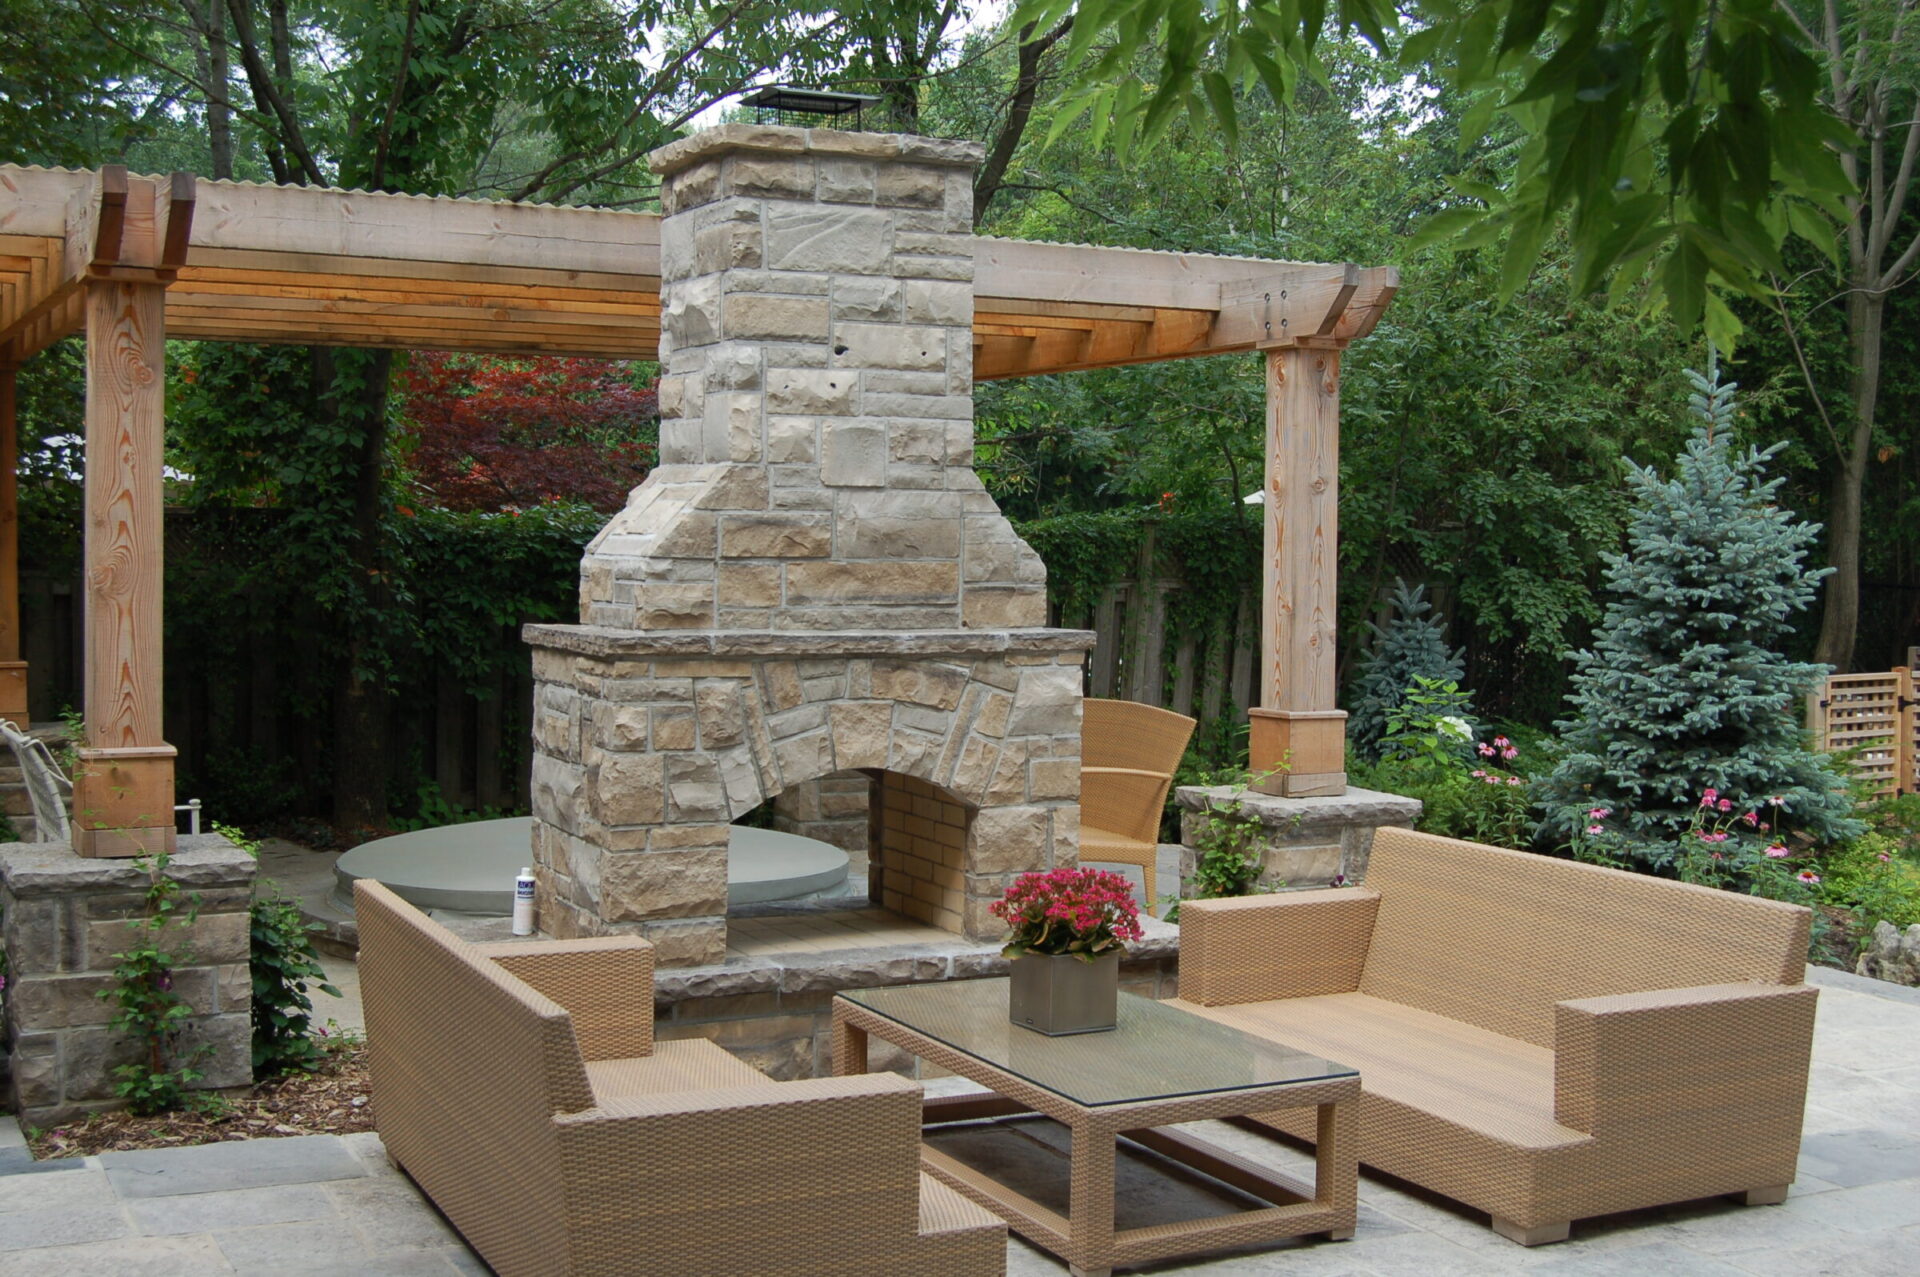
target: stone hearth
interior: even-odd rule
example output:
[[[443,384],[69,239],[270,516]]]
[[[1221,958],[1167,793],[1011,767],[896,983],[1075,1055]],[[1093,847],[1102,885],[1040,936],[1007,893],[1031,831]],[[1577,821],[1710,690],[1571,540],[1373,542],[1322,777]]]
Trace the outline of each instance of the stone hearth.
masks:
[[[529,626],[535,677],[534,848],[541,930],[559,936],[643,932],[667,965],[718,962],[726,947],[725,862],[729,822],[768,799],[850,769],[870,776],[870,897],[905,917],[981,940],[1002,931],[986,910],[1015,874],[1077,861],[1081,669],[1092,635],[1045,628],[1045,567],[1007,522],[972,470],[972,173],[979,147],[908,136],[727,125],[665,147],[651,158],[662,179],[661,463],[589,547],[581,568],[581,626]]]

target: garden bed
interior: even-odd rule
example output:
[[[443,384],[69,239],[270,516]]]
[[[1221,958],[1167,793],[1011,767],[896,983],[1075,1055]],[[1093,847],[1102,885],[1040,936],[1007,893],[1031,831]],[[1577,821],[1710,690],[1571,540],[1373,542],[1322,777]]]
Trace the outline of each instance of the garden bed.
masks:
[[[229,1098],[209,1110],[169,1112],[140,1118],[124,1112],[102,1114],[51,1129],[28,1131],[29,1146],[35,1159],[78,1157],[114,1151],[182,1146],[251,1139],[362,1132],[375,1129],[365,1042],[352,1042],[332,1050],[323,1064],[312,1073],[291,1073],[254,1085],[244,1096]]]

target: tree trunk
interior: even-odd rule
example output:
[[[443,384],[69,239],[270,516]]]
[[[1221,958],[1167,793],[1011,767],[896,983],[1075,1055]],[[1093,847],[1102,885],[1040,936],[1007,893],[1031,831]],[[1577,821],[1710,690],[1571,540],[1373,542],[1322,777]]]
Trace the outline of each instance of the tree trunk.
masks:
[[[1826,530],[1832,574],[1827,578],[1822,625],[1814,660],[1833,666],[1840,674],[1851,671],[1860,617],[1860,589],[1859,572],[1865,474],[1871,458],[1873,424],[1879,385],[1885,300],[1884,294],[1866,290],[1856,276],[1854,289],[1849,296],[1847,323],[1854,361],[1852,426],[1844,454],[1838,457],[1832,483]]]

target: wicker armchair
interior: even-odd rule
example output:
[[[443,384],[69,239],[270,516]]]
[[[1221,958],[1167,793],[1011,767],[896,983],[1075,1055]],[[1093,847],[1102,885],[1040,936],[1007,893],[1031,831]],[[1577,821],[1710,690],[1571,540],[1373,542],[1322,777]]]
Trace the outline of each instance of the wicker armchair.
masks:
[[[1565,1239],[1572,1219],[1725,1194],[1756,1204],[1782,1202],[1796,1171],[1817,991],[1802,984],[1810,914],[1798,906],[1396,829],[1377,831],[1364,886],[1182,904],[1181,1000],[1193,1012],[1356,1067],[1362,1074],[1361,1162],[1487,1211],[1500,1234],[1529,1245]],[[1313,1131],[1277,1112],[1259,1119],[1310,1141]]]
[[[1196,725],[1194,719],[1166,710],[1134,702],[1089,698],[1083,701],[1080,854],[1082,861],[1116,862],[1140,866],[1143,872],[1146,904],[1150,910],[1157,899],[1155,864],[1160,820],[1171,781]]]
[[[705,1039],[654,1042],[651,945],[633,938],[475,945],[461,941],[374,881],[355,884],[361,974],[378,1130],[391,1158],[415,1181],[494,1270],[502,1274],[610,1273],[803,1275],[1004,1274],[1006,1230],[1000,1221],[919,1172],[920,1086],[888,1073],[776,1083]]]

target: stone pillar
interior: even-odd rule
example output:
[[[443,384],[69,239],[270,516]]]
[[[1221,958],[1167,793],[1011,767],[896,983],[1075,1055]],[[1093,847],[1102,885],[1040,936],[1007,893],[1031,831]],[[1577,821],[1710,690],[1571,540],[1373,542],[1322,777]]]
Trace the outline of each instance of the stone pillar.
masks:
[[[125,950],[134,936],[127,921],[144,916],[147,874],[130,860],[84,858],[56,844],[0,844],[0,939],[7,961],[3,1037],[10,1065],[12,1106],[26,1124],[44,1126],[123,1105],[115,1097],[114,1067],[134,1060],[133,1044],[108,1027],[116,1008],[99,994],[114,988],[114,954]],[[252,1082],[249,906],[257,862],[218,835],[182,836],[168,872],[199,905],[192,923],[169,931],[165,943],[184,958],[174,973],[174,987],[193,1007],[180,1039],[183,1051],[209,1045],[213,1050],[195,1065],[204,1075],[196,1085],[201,1090],[243,1086]]]

